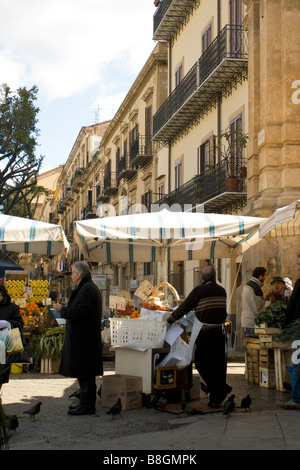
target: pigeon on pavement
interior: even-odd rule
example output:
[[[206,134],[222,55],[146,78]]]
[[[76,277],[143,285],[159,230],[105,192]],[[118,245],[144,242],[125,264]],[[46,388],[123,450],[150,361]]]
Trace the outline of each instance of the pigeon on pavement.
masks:
[[[118,414],[121,416],[122,406],[121,400],[122,399],[118,398],[118,401],[113,405],[109,411],[107,411],[107,414],[111,414],[113,419],[114,419],[114,416]]]
[[[201,414],[203,414],[203,412],[199,410],[193,408],[185,403],[182,403],[182,409],[186,414],[187,416],[191,416]]]
[[[249,409],[252,402],[251,399],[250,395],[248,394],[246,397],[241,400],[241,408],[245,409],[246,411],[247,407]]]
[[[39,413],[40,411],[40,407],[42,404],[42,402],[40,400],[38,403],[31,408],[23,412],[23,414],[29,414],[31,420],[35,421],[35,415]]]
[[[231,395],[228,399],[224,404],[224,408],[223,415],[230,416],[231,416],[231,412],[233,411],[235,407],[235,403],[234,401],[235,395]]]
[[[7,427],[9,430],[16,431],[19,425],[19,422],[17,416],[13,415],[15,416],[8,416],[6,417],[7,423]]]

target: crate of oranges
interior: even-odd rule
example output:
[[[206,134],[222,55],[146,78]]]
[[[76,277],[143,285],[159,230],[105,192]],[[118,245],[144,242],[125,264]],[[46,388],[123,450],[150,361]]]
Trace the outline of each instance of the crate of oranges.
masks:
[[[30,325],[35,326],[40,325],[40,324],[43,320],[42,312],[38,306],[35,301],[29,301],[25,306],[25,307],[20,309],[20,312],[22,316],[24,323],[24,325]]]

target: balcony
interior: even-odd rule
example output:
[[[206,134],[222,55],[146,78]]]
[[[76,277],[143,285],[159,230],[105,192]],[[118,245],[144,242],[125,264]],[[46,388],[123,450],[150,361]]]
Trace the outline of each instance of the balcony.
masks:
[[[237,163],[233,161],[229,162],[224,159],[212,168],[199,175],[197,175],[189,181],[185,183],[179,188],[173,191],[155,203],[160,205],[167,204],[170,208],[173,204],[186,205],[191,205],[194,207],[203,203],[205,213],[225,213],[241,209],[246,205],[247,199],[246,177],[244,164],[243,160],[239,160]]]
[[[129,180],[135,176],[137,172],[137,167],[133,166],[130,161],[130,155],[126,152],[119,160],[117,163],[117,175],[118,183],[122,177],[123,178],[127,180]]]
[[[65,199],[65,203],[66,205],[70,205],[75,199],[74,195],[71,189],[68,189],[66,192]]]
[[[217,103],[220,96],[228,96],[236,85],[246,79],[248,67],[248,56],[247,33],[241,26],[226,25],[223,29],[196,63],[170,95],[153,117],[153,140],[167,142],[171,141],[177,136],[181,134],[196,121],[204,117]]]
[[[130,149],[130,163],[134,166],[143,167],[152,162],[153,153],[153,149],[152,136],[148,135],[147,136],[139,135],[138,137],[132,145]]]
[[[200,3],[200,0],[162,0],[155,13],[153,19],[153,39],[157,41],[170,41],[178,32],[186,22],[187,19],[194,9],[198,7]]]
[[[86,219],[95,218],[97,217],[96,210],[96,206],[90,202],[89,201],[85,208],[81,211],[81,219]]]
[[[83,186],[84,186],[85,182],[83,175],[84,173],[84,169],[77,169],[71,183],[71,187],[74,192],[78,193]]]
[[[117,179],[115,173],[109,173],[104,176],[103,185],[103,195],[110,197],[111,196],[115,195],[118,191],[118,186]]]
[[[64,201],[65,200],[60,200],[57,207],[57,213],[59,214],[63,214],[63,213],[66,209],[66,205]]]

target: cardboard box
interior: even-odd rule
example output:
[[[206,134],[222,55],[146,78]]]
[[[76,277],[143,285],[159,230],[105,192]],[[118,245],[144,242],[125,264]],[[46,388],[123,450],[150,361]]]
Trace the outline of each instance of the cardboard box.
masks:
[[[128,375],[116,374],[115,375],[105,376],[103,377],[103,381],[101,393],[101,404],[102,406],[110,408],[117,402],[118,398],[121,398],[122,410],[127,410],[134,409],[142,407],[142,377]]]
[[[276,388],[276,377],[275,370],[271,369],[263,368],[260,367],[259,369],[260,375],[260,381],[259,385],[262,387],[267,388]]]

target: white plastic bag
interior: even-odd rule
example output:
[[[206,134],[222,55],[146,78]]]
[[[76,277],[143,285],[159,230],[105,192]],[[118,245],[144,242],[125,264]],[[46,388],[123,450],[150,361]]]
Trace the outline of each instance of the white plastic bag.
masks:
[[[3,328],[0,331],[0,340],[4,343],[7,350],[10,349],[11,345],[11,328],[9,323],[9,327]]]
[[[176,364],[177,369],[181,369],[185,368],[192,362],[194,355],[195,341],[204,323],[200,322],[195,316],[195,318],[192,331],[189,344],[181,339],[180,335],[171,347],[171,352],[178,354],[181,358]]]

